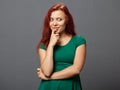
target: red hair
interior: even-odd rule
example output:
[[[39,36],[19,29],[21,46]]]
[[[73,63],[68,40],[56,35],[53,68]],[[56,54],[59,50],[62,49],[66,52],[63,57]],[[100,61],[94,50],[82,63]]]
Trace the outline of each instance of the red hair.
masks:
[[[77,34],[75,32],[73,18],[68,9],[67,6],[66,6],[63,4],[56,4],[52,6],[48,11],[45,16],[44,21],[42,33],[42,37],[37,46],[37,50],[38,50],[41,44],[45,44],[44,45],[46,49],[47,47],[48,46],[51,34],[51,30],[49,26],[50,18],[52,12],[56,10],[60,10],[64,12],[66,15],[68,19],[66,26],[66,30],[65,28],[66,34],[69,34],[73,36]]]

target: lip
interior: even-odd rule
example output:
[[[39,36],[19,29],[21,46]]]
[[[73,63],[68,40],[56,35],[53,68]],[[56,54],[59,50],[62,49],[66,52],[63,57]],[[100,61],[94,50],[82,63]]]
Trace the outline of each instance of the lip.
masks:
[[[52,27],[52,29],[58,30],[60,28],[58,27]]]
[[[58,27],[51,27],[54,28],[60,28]]]

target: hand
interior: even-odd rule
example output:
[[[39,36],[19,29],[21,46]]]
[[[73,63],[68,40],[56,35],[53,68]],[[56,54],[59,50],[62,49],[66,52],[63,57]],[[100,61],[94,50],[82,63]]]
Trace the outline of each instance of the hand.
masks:
[[[60,37],[59,33],[59,29],[58,31],[54,30],[53,29],[51,35],[49,45],[54,46],[55,46],[58,41]]]
[[[37,71],[38,77],[44,80],[49,80],[49,78],[45,77],[45,76],[42,71],[41,68],[37,68]]]

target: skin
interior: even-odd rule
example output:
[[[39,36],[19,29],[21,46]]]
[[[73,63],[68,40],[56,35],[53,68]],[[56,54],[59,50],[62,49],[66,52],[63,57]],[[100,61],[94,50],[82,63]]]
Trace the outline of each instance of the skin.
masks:
[[[83,67],[85,61],[86,51],[86,45],[84,44],[77,47],[76,51],[73,65],[70,66],[62,70],[57,72],[53,72],[54,65],[53,64],[53,53],[54,53],[53,51],[54,47],[57,43],[59,45],[63,45],[67,44],[72,37],[71,35],[66,34],[65,29],[67,22],[67,17],[64,12],[60,10],[55,10],[57,11],[53,11],[51,15],[49,25],[52,31],[51,37],[50,38],[50,42],[49,42],[47,50],[39,49],[40,63],[41,67],[39,68],[37,68],[37,73],[39,78],[46,80],[61,79],[66,79],[74,76],[80,73]]]

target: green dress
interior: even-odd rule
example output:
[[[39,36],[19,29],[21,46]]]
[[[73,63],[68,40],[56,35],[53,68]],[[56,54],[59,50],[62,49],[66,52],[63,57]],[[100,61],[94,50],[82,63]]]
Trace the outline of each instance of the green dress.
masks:
[[[81,36],[76,36],[78,35],[74,36],[73,36],[69,42],[65,45],[64,46],[60,46],[56,45],[54,48],[54,55],[53,53],[54,58],[53,56],[54,62],[54,70],[52,71],[56,72],[68,67],[73,64],[75,53],[77,47],[83,44],[86,44],[86,40]],[[79,75],[77,75],[75,76],[67,79],[53,80],[41,80],[38,90],[82,90],[82,88]],[[42,43],[40,46],[41,49],[47,50],[46,49]]]

